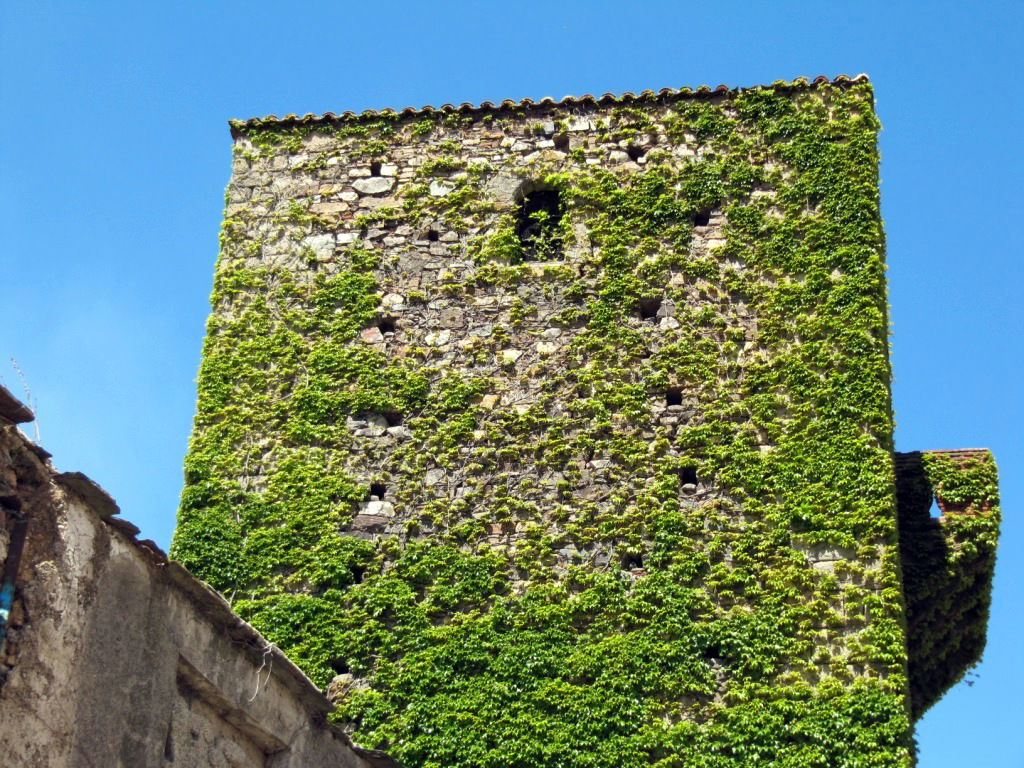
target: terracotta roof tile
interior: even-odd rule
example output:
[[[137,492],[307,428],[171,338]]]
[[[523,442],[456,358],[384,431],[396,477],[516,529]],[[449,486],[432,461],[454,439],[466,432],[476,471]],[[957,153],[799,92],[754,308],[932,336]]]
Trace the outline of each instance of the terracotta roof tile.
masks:
[[[855,76],[839,75],[831,79],[825,76],[818,76],[810,80],[802,76],[792,81],[777,81],[768,85],[739,88],[731,88],[722,84],[712,88],[706,85],[695,88],[685,87],[677,89],[663,88],[657,91],[646,90],[636,94],[629,92],[619,94],[605,93],[599,96],[588,94],[579,97],[565,96],[561,100],[545,97],[537,101],[528,98],[517,101],[507,99],[497,103],[485,101],[477,105],[467,102],[456,105],[446,103],[438,107],[427,105],[418,108],[409,106],[400,109],[367,110],[360,112],[347,111],[340,113],[328,112],[318,115],[310,113],[300,116],[293,114],[229,121],[234,136],[245,129],[271,124],[288,125],[374,118],[386,115],[404,117],[456,112],[469,113],[521,108],[540,108],[586,106],[605,106],[639,101],[740,92],[762,88],[787,89],[802,87],[812,87],[822,84],[843,85],[870,82],[866,74],[860,74]]]

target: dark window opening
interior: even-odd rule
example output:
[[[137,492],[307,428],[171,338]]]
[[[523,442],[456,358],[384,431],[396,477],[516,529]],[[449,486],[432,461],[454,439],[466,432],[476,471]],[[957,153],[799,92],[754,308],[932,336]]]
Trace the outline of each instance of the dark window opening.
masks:
[[[369,500],[373,500],[373,496],[378,500],[383,500],[387,490],[386,484],[377,482],[379,483],[371,483],[369,487]]]
[[[630,145],[626,148],[626,152],[630,159],[635,162],[641,158],[645,154],[645,150],[638,146],[634,145]]]
[[[431,242],[437,242],[439,239],[439,231],[432,229],[427,232],[427,240]]]
[[[394,318],[389,317],[379,318],[377,325],[378,328],[382,334],[393,333],[396,331],[396,322]]]
[[[639,302],[637,306],[637,311],[641,319],[652,320],[656,318],[662,302],[660,298],[644,299]]]
[[[679,473],[681,487],[684,492],[689,493],[693,493],[696,489],[698,482],[698,478],[697,471],[695,466],[688,466],[682,468]]]
[[[723,666],[722,658],[723,654],[721,647],[716,644],[708,647],[703,655],[706,662],[713,668],[717,669]]]
[[[382,414],[390,427],[402,425],[403,420],[403,416],[397,412],[388,412]]]
[[[683,402],[683,391],[681,387],[669,387],[666,392],[666,406],[680,406]]]
[[[378,161],[373,161],[370,166],[371,176],[381,176],[381,171],[382,163]]]
[[[622,558],[622,565],[624,569],[638,569],[643,567],[643,559],[641,555],[633,553],[626,553]]]
[[[327,663],[337,675],[349,673],[350,669],[349,666],[345,660],[340,658],[334,658]]]
[[[694,214],[693,220],[695,226],[702,227],[707,226],[710,222],[710,211],[701,211]]]
[[[564,133],[556,134],[552,139],[555,149],[562,151],[568,151],[570,143],[568,134]]]
[[[517,220],[517,234],[523,249],[524,260],[552,260],[560,257],[563,245],[560,226],[563,215],[563,209],[558,191],[553,189],[538,189],[524,195],[519,205]]]

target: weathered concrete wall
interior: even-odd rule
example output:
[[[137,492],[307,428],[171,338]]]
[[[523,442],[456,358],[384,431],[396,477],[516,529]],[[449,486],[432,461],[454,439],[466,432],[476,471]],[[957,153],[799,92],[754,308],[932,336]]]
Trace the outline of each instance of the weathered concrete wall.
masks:
[[[47,454],[27,440],[6,417],[0,416],[0,563],[15,553],[11,535],[19,520],[27,522],[27,536],[16,572],[16,594],[0,662],[0,764],[25,768],[187,766],[282,768],[304,766],[363,767],[393,765],[384,755],[354,749],[343,734],[325,723],[330,704],[284,655],[231,612],[223,598],[165,557],[153,543],[134,539],[135,527],[113,516],[119,509],[101,489],[79,473],[57,474],[47,461]]]

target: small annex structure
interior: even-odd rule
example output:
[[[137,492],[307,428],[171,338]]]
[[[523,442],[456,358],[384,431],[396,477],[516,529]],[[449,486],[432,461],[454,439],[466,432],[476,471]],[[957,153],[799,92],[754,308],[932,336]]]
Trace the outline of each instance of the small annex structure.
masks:
[[[338,704],[337,720],[361,743],[385,749],[410,767],[911,766],[913,721],[975,662],[982,651],[998,522],[994,463],[986,451],[894,455],[874,94],[866,76],[724,88],[233,121],[234,161],[199,383],[199,403],[172,555],[231,599],[234,609],[283,649]],[[935,494],[946,513],[935,520],[927,512]]]

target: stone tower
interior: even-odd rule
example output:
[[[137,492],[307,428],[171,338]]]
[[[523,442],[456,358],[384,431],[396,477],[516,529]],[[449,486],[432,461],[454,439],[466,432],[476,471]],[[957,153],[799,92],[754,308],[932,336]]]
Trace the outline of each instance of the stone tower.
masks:
[[[910,766],[912,720],[981,656],[998,517],[994,465],[985,451],[893,455],[885,285],[872,88],[862,75],[741,89],[692,90],[241,121],[232,123],[234,158],[174,556],[230,598],[235,608],[330,691],[358,742],[386,749],[411,767]],[[927,513],[936,494],[947,512],[940,521]]]

